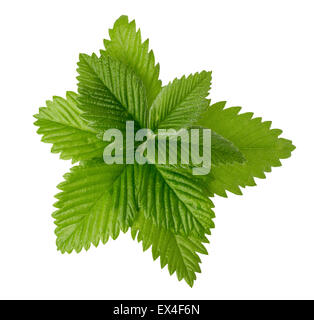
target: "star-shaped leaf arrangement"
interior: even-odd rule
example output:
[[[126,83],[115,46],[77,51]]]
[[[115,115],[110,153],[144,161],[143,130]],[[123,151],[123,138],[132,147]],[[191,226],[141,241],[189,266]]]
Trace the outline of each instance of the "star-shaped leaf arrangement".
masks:
[[[99,55],[80,54],[78,65],[78,93],[67,92],[65,98],[55,97],[35,115],[38,133],[43,135],[42,141],[52,143],[52,153],[60,153],[61,159],[71,159],[73,163],[78,162],[64,177],[65,181],[57,185],[61,192],[57,194],[56,210],[53,214],[56,226],[57,247],[62,253],[89,249],[92,244],[97,247],[100,241],[104,244],[111,238],[116,239],[121,231],[126,232],[130,229],[132,237],[142,243],[144,251],[152,247],[153,260],[160,258],[161,267],[168,265],[170,274],[176,273],[179,280],[184,279],[192,287],[200,268],[199,253],[208,254],[204,244],[208,242],[207,237],[214,226],[213,202],[209,199],[216,194],[226,197],[226,191],[241,195],[241,187],[255,185],[254,177],[265,178],[265,172],[270,172],[272,167],[281,166],[280,159],[288,158],[295,148],[290,141],[279,137],[281,130],[270,128],[272,122],[264,122],[259,118],[254,118],[252,113],[240,113],[240,107],[225,108],[226,102],[211,103],[207,98],[211,83],[211,72],[204,71],[177,79],[163,87],[159,78],[159,64],[156,64],[153,52],[149,50],[148,40],[142,42],[140,30],[136,29],[135,21],[129,22],[127,16],[121,16],[109,31],[110,40],[104,40],[105,50],[101,50]],[[134,120],[135,129],[149,128],[155,132],[159,129],[175,129],[199,127],[211,129],[211,170],[208,175],[194,176],[188,167],[157,164],[106,164],[103,159],[104,148],[109,144],[101,138],[107,129],[116,128],[124,132],[128,120]]]

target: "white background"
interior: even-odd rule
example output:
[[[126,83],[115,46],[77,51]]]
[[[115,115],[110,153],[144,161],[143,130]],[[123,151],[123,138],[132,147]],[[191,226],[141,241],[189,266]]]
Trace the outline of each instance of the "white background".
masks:
[[[201,299],[314,298],[314,269],[313,148],[314,22],[314,2],[310,0],[216,1],[92,1],[11,1],[0,3],[0,66],[1,148],[0,275],[0,298],[119,299]],[[161,78],[164,84],[176,77],[205,69],[213,71],[212,101],[227,100],[229,106],[242,105],[244,111],[251,111],[265,120],[272,120],[274,128],[284,129],[283,137],[292,139],[297,148],[290,159],[283,161],[283,167],[274,169],[265,180],[257,180],[259,186],[245,189],[243,197],[230,194],[228,199],[215,197],[216,226],[210,238],[209,256],[202,256],[202,271],[192,290],[183,282],[178,282],[175,276],[170,277],[167,270],[160,270],[159,261],[153,263],[150,250],[142,254],[141,245],[131,240],[129,232],[116,240],[79,254],[61,255],[56,249],[52,214],[56,186],[71,166],[70,162],[60,160],[58,155],[50,153],[50,145],[41,143],[31,116],[54,95],[64,96],[66,90],[76,90],[76,63],[80,52],[88,53],[97,52],[102,46],[102,39],[108,36],[108,30],[122,13],[135,18],[144,38],[150,37],[150,45],[161,65]]]

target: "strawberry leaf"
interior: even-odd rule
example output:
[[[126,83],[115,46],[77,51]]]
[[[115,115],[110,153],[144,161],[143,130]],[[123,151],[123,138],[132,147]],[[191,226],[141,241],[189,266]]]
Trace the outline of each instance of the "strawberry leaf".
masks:
[[[64,176],[65,181],[57,186],[62,192],[56,195],[57,201],[55,205],[58,210],[53,213],[57,227],[55,231],[57,238],[57,247],[62,253],[66,252],[70,253],[74,250],[79,253],[84,247],[87,251],[93,243],[97,248],[100,241],[105,244],[111,236],[115,240],[118,236],[121,230],[126,233],[134,218],[137,210],[135,191],[133,187],[136,184],[134,170],[134,166],[112,165],[107,165],[100,161],[93,160],[72,168],[71,171]]]
[[[232,142],[213,131],[211,133],[211,161],[212,165],[237,163],[244,163],[246,160],[243,154]]]
[[[91,57],[85,54],[81,54],[78,69],[79,76],[77,78],[79,81],[78,86],[80,107],[84,112],[83,117],[87,120],[91,122],[91,125],[101,131],[110,128],[124,128],[126,120],[135,120],[139,126],[145,127],[146,119],[147,102],[145,92],[143,85],[128,67],[106,55],[102,55],[99,59],[94,53]]]
[[[104,45],[108,54],[119,61],[132,69],[136,76],[140,78],[145,88],[147,96],[148,106],[150,106],[161,89],[161,81],[158,79],[159,75],[159,64],[155,65],[155,59],[153,51],[149,51],[149,43],[148,39],[142,43],[140,30],[136,31],[136,25],[134,20],[130,22],[128,21],[128,17],[123,15],[115,23],[113,29],[109,29],[110,40],[104,40]],[[100,54],[104,54],[103,49]]]
[[[46,101],[47,107],[43,107],[39,109],[39,113],[33,116],[38,120],[34,124],[39,127],[37,134],[43,134],[42,141],[53,144],[51,151],[53,153],[60,153],[60,158],[66,160],[70,159],[74,162],[81,160],[87,160],[101,156],[106,145],[103,141],[99,140],[96,136],[97,131],[89,126],[88,125],[87,121],[81,118],[82,111],[78,107],[77,94],[73,92],[67,92],[66,99],[55,96],[52,101]]]
[[[137,238],[138,242],[142,242],[143,251],[145,251],[151,247],[154,261],[160,256],[160,264],[163,269],[167,264],[170,275],[176,272],[179,282],[183,279],[192,287],[196,278],[195,272],[196,274],[201,272],[199,265],[201,261],[197,253],[207,254],[207,250],[201,242],[208,243],[208,239],[204,236],[200,239],[192,237],[184,237],[173,233],[155,225],[151,220],[145,218],[145,215],[140,211],[131,229],[133,239]]]
[[[213,219],[215,213],[211,210],[214,206],[206,194],[206,189],[202,185],[201,181],[192,176],[190,172],[181,168],[173,168],[161,165],[147,165],[142,167],[143,171],[141,178],[141,187],[139,193],[139,206],[144,209],[145,216],[153,221],[158,226],[182,235],[193,235],[197,237],[206,233],[210,234],[210,228],[214,227]]]
[[[186,78],[184,75],[181,79],[176,79],[163,88],[152,104],[149,113],[149,119],[148,123],[149,127],[154,130],[159,129],[165,129],[169,128],[176,129],[180,129],[190,125],[201,113],[205,111],[208,104],[208,100],[206,100],[211,82],[211,72],[207,72],[203,71],[203,72],[192,75]]]
[[[211,173],[207,179],[208,188],[211,192],[221,196],[227,197],[226,190],[236,194],[242,194],[240,187],[251,186],[256,185],[254,177],[261,178],[265,178],[265,172],[271,172],[271,168],[281,166],[280,159],[284,159],[290,157],[291,153],[295,148],[290,140],[278,137],[283,132],[278,129],[270,129],[271,122],[262,122],[262,118],[253,118],[253,113],[245,113],[239,114],[241,107],[225,108],[225,102],[218,102],[209,107],[205,113],[199,119],[198,124],[211,129],[231,141],[240,151],[244,155],[246,162],[242,164],[234,163],[221,164],[212,167]]]

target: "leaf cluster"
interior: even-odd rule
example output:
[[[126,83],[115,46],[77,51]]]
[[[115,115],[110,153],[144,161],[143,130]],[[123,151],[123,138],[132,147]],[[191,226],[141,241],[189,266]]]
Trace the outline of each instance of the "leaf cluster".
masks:
[[[43,141],[53,144],[51,152],[60,154],[60,158],[77,163],[64,177],[64,181],[57,186],[61,191],[57,195],[56,210],[53,214],[56,226],[57,247],[62,253],[89,249],[92,244],[97,247],[100,242],[105,244],[109,238],[116,239],[121,231],[131,230],[132,238],[141,242],[144,250],[152,248],[153,260],[160,258],[161,267],[168,265],[170,274],[176,273],[179,280],[184,279],[191,287],[200,269],[199,253],[208,254],[204,244],[208,242],[207,237],[214,226],[214,205],[210,198],[216,194],[226,197],[227,191],[241,195],[241,187],[256,185],[254,177],[265,178],[265,172],[270,172],[272,167],[281,166],[280,159],[288,158],[294,148],[290,140],[279,138],[281,130],[270,128],[272,122],[264,122],[259,118],[254,118],[252,113],[240,113],[241,107],[226,108],[226,102],[211,103],[208,96],[211,85],[211,72],[205,71],[176,79],[164,86],[159,78],[159,66],[156,62],[153,51],[149,50],[149,40],[143,41],[134,21],[129,22],[127,16],[121,16],[109,31],[110,39],[104,41],[104,48],[99,55],[80,54],[78,65],[78,93],[67,92],[65,98],[55,97],[39,110],[35,122]],[[118,128],[123,131],[127,120],[133,120],[137,129],[150,128],[155,132],[159,129],[175,129],[199,127],[212,129],[212,167],[209,175],[201,177],[193,176],[188,168],[164,165],[105,164],[101,158],[107,143],[102,140],[103,132],[110,128]]]

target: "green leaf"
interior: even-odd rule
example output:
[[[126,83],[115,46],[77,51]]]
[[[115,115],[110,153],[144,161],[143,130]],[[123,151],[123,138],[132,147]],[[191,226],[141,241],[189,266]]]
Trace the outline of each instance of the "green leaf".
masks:
[[[247,113],[239,114],[241,107],[225,108],[225,102],[218,102],[209,107],[207,111],[202,116],[198,122],[199,125],[209,128],[221,135],[233,143],[240,151],[244,156],[247,162],[240,164],[223,164],[212,167],[211,173],[207,180],[208,187],[211,192],[222,196],[226,196],[226,190],[236,194],[242,194],[240,187],[251,186],[255,185],[254,177],[261,178],[265,178],[265,172],[271,172],[271,168],[281,166],[280,159],[284,159],[290,157],[291,153],[295,148],[290,140],[278,137],[283,132],[278,129],[270,129],[271,121],[262,122],[262,118],[253,118],[253,113]]]
[[[80,59],[78,65],[78,70],[79,76],[76,78],[79,80],[78,87],[80,107],[84,112],[83,116],[86,120],[90,121],[92,126],[101,131],[111,128],[117,128],[124,129],[126,120],[135,120],[139,126],[146,127],[146,118],[147,104],[145,92],[143,85],[134,74],[131,70],[118,61],[113,59],[107,55],[103,55],[99,59],[94,53],[91,57],[85,54],[80,54]]]
[[[184,237],[175,234],[163,228],[158,227],[150,220],[145,218],[144,214],[140,211],[131,229],[133,239],[137,238],[138,242],[142,242],[143,249],[144,251],[151,247],[152,247],[152,251],[153,259],[155,260],[160,257],[161,268],[164,268],[167,264],[170,275],[176,272],[179,282],[183,279],[192,287],[196,277],[195,273],[200,273],[201,271],[199,265],[201,261],[197,253],[208,254],[207,251],[202,242],[208,243],[207,237],[203,236],[200,240],[192,237]]]
[[[134,72],[142,81],[146,90],[148,105],[150,106],[161,89],[161,82],[159,79],[159,64],[155,65],[155,60],[153,51],[149,51],[149,41],[148,39],[142,43],[140,30],[136,31],[136,25],[134,20],[130,22],[128,21],[128,17],[123,15],[115,23],[113,29],[109,29],[110,40],[104,40],[104,45],[108,54],[114,58],[120,61],[127,66],[131,68]],[[105,51],[101,51],[102,55]]]
[[[210,234],[210,228],[214,228],[214,224],[212,220],[215,216],[212,209],[214,205],[208,197],[201,181],[194,176],[187,170],[160,165],[144,165],[142,168],[141,184],[139,194],[139,205],[145,212],[146,218],[150,219],[158,226],[182,235],[193,235],[197,237],[205,233]]]
[[[176,79],[163,88],[151,106],[149,113],[149,119],[148,124],[151,129],[155,130],[158,128],[168,129],[166,128],[179,129],[189,126],[201,113],[205,111],[209,101],[205,99],[207,97],[211,82],[211,72],[207,72],[203,71],[203,72],[190,75],[187,79],[184,75],[181,79]]]
[[[150,163],[158,163],[158,160],[163,159],[165,165],[177,168],[179,167],[189,169],[202,166],[202,163],[197,165],[193,164],[192,153],[191,155],[192,146],[194,143],[191,138],[191,130],[195,129],[199,130],[199,138],[197,147],[203,155],[204,145],[203,129],[207,129],[200,126],[193,126],[187,129],[187,135],[182,137],[182,130],[178,130],[170,135],[156,134],[152,135],[149,140],[159,141],[162,139],[166,140],[165,146],[165,150],[158,150],[158,142],[155,143],[155,159],[149,159]],[[215,132],[211,130],[211,141],[210,146],[211,152],[211,156],[210,160],[213,165],[237,163],[244,163],[246,160],[244,156],[236,146],[230,141]],[[189,164],[182,164],[182,158],[189,158]],[[177,162],[176,164],[170,164],[170,155]],[[158,157],[159,153],[162,154],[160,158]]]
[[[57,201],[55,205],[58,210],[53,214],[57,227],[55,231],[57,238],[57,247],[62,253],[66,252],[70,253],[74,250],[79,253],[84,247],[87,251],[93,243],[97,247],[100,240],[105,244],[111,236],[115,240],[118,236],[121,229],[125,233],[133,221],[137,210],[134,187],[136,179],[134,173],[134,166],[112,165],[107,165],[100,161],[89,161],[77,166],[73,167],[70,172],[64,176],[65,181],[57,186],[62,192],[56,195]]]
[[[213,131],[211,131],[211,163],[214,165],[222,164],[243,163],[246,161],[244,156],[236,146],[230,141]]]
[[[38,120],[34,124],[39,127],[37,134],[43,134],[42,141],[53,144],[51,152],[56,153],[60,153],[60,158],[67,160],[70,159],[74,162],[81,160],[88,160],[93,158],[102,156],[105,145],[105,143],[96,137],[96,130],[89,127],[86,121],[80,117],[82,112],[77,105],[77,94],[73,92],[66,92],[66,99],[55,96],[52,101],[47,101],[46,103],[47,107],[43,107],[39,109],[39,113],[33,116]]]

